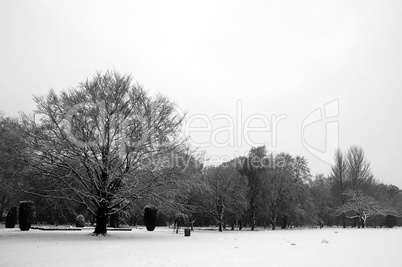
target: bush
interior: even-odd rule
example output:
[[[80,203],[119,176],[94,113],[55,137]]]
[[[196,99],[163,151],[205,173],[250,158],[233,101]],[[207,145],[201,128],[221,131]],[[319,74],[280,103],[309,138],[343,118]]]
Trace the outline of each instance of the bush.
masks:
[[[387,215],[385,218],[385,225],[389,228],[393,228],[397,223],[397,217],[393,215]]]
[[[147,205],[144,209],[144,222],[148,231],[152,231],[155,229],[156,223],[156,214],[157,210],[155,206]]]
[[[81,214],[76,217],[76,222],[75,220],[76,227],[84,227],[85,225],[85,219],[83,215]]]
[[[17,223],[18,214],[17,213],[17,208],[18,207],[14,206],[12,207],[11,207],[7,214],[5,227],[8,228],[14,228]]]
[[[121,221],[121,219],[119,213],[115,213],[110,216],[110,221],[109,226],[115,228],[119,228]]]
[[[34,209],[33,202],[31,201],[22,201],[20,202],[19,217],[19,226],[22,232],[23,231],[28,231],[30,228],[33,220],[34,214]]]

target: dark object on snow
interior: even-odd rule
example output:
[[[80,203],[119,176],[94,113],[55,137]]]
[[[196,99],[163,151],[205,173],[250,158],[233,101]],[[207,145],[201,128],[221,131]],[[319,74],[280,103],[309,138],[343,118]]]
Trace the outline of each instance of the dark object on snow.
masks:
[[[190,236],[191,234],[191,230],[186,228],[185,230],[184,228],[184,235],[186,236]]]
[[[130,228],[108,228],[107,231],[132,231],[132,229]]]
[[[79,228],[75,228],[59,227],[38,227],[32,226],[31,229],[33,229],[45,231],[81,231],[81,229]]]
[[[81,214],[77,216],[75,221],[76,227],[84,227],[85,225],[85,219],[83,215]]]
[[[146,227],[148,231],[152,231],[155,229],[156,223],[156,214],[157,210],[155,206],[147,205],[144,209],[144,220]]]
[[[23,231],[27,231],[30,229],[34,215],[34,209],[33,202],[31,201],[22,201],[20,202],[19,215],[19,226],[22,232]]]
[[[18,210],[16,206],[12,206],[14,207],[11,207],[7,214],[5,227],[8,228],[14,228],[17,222],[18,214],[17,215],[17,210]]]

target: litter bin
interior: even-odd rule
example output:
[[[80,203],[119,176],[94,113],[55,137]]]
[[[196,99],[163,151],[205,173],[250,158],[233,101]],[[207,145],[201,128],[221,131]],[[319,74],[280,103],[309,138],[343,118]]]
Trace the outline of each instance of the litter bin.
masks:
[[[186,236],[190,236],[191,234],[191,230],[189,229],[184,229],[184,235]]]

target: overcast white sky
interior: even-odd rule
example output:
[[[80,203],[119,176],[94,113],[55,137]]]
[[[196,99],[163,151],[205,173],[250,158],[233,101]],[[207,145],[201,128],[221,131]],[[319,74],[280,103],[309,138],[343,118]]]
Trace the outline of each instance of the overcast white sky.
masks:
[[[311,147],[332,154],[334,141],[326,147],[326,122],[339,121],[339,145],[344,152],[352,145],[362,146],[371,164],[373,174],[381,181],[402,187],[400,168],[402,160],[402,129],[400,117],[402,113],[402,1],[150,1],[21,1],[1,0],[0,5],[0,108],[6,115],[15,116],[20,111],[31,112],[36,108],[31,95],[44,95],[53,87],[56,91],[76,86],[97,71],[112,69],[129,74],[153,94],[161,91],[188,113],[188,129],[193,130],[190,136],[195,143],[210,142],[209,146],[204,149],[209,157],[232,158],[236,155],[244,155],[251,147],[250,141],[257,145],[268,144],[268,150],[306,156],[313,173],[329,174],[330,166],[309,152],[302,140],[302,122],[314,111],[337,99],[340,106],[331,105],[331,109],[339,110],[339,116],[314,123],[304,129],[306,143]],[[269,130],[246,135],[242,132],[249,117],[250,126],[261,128],[267,122]],[[201,116],[210,120],[210,130],[196,133],[194,126],[207,127]],[[336,136],[331,127],[329,136]],[[283,118],[275,123],[274,117]]]

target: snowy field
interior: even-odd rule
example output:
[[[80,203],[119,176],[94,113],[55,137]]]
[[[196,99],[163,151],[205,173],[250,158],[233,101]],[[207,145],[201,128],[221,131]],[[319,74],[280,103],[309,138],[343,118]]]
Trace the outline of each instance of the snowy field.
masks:
[[[3,224],[0,229],[0,266],[131,266],[288,266],[402,266],[402,228],[384,229],[351,229],[333,228],[266,231],[262,229],[258,231],[227,231],[220,233],[216,231],[200,230],[193,231],[190,237],[184,237],[183,230],[178,234],[173,233],[172,229],[158,228],[153,232],[148,232],[142,228],[127,232],[110,231],[106,237],[96,237],[90,235],[93,229],[85,229],[81,231],[51,231],[31,230],[27,232],[21,232],[18,228],[5,229]]]

